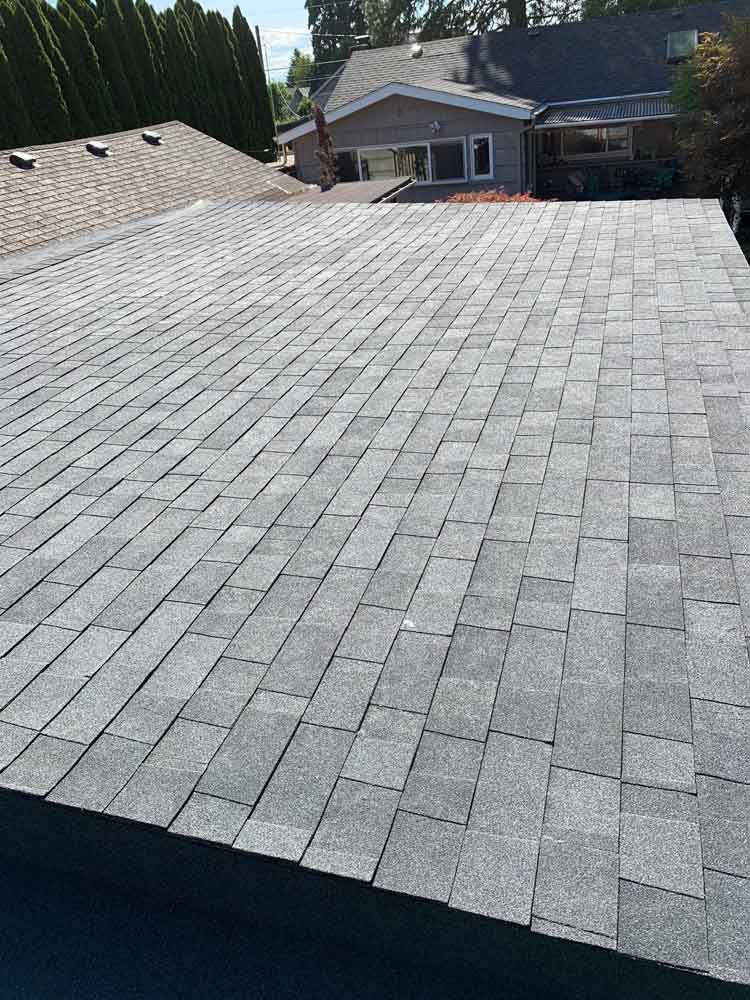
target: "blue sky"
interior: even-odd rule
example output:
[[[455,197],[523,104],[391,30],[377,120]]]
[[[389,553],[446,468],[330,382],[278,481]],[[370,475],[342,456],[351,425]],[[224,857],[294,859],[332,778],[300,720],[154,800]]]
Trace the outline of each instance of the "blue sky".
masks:
[[[304,7],[304,0],[254,0],[251,4],[245,1],[238,3],[251,26],[258,24],[261,29],[261,35],[271,69],[272,79],[284,79],[294,47],[308,53],[312,53],[310,36],[304,31],[307,27],[307,12]],[[200,0],[205,9],[217,9],[230,19],[237,0]],[[171,0],[156,0],[154,6],[159,10],[171,5]]]

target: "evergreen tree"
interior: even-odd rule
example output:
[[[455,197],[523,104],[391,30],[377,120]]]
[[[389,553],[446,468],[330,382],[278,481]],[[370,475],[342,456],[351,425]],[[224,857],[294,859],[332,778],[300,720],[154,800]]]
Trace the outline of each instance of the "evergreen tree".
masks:
[[[57,0],[55,7],[46,0],[0,0],[0,143],[7,145],[49,142],[116,130],[138,128],[174,117],[254,155],[273,154],[273,119],[263,68],[250,27],[238,8],[231,23],[217,11],[206,12],[196,0],[175,0],[174,6],[157,15],[148,0]]]
[[[99,133],[116,130],[119,125],[107,84],[104,78],[96,51],[80,18],[73,7],[64,0],[58,0],[57,8],[49,7],[48,13],[77,91],[81,95],[86,95],[86,107],[91,123],[91,130],[80,134],[87,135],[92,130]]]
[[[152,108],[154,115],[154,121],[165,121],[173,117],[173,104],[172,95],[166,85],[165,75],[166,71],[165,67],[166,55],[162,24],[152,6],[145,0],[136,0],[136,8],[141,17],[151,48],[154,72],[154,85],[155,89],[152,99]]]
[[[275,157],[274,144],[274,128],[273,113],[265,75],[253,33],[238,5],[233,12],[233,26],[240,68],[245,80],[248,97],[248,112],[250,119],[250,127],[247,151],[256,158],[264,160],[271,160]]]
[[[6,48],[12,72],[38,140],[48,142],[71,138],[71,120],[58,78],[51,61],[25,8],[17,3],[9,4],[7,0],[0,0],[0,15],[6,27]]]
[[[56,74],[70,116],[72,132],[76,136],[90,135],[94,127],[91,118],[61,50],[59,41],[50,21],[49,12],[56,13],[45,0],[16,0],[16,3],[24,7],[35,29]]]
[[[93,43],[98,17],[95,7],[87,0],[58,0],[58,6],[63,5],[70,9],[72,9],[81,21],[88,35],[91,42]]]
[[[312,57],[295,48],[291,59],[286,82],[288,87],[308,87],[313,75],[314,70]]]
[[[192,33],[186,30],[185,18],[178,16],[174,9],[168,8],[161,16],[162,21],[165,52],[165,77],[168,90],[171,96],[173,113],[180,121],[199,129],[205,129],[206,125],[202,113],[201,102],[196,92],[196,87],[200,79],[199,66]]]
[[[118,6],[116,14],[101,17],[96,24],[95,35],[95,45],[104,77],[108,86],[119,119],[120,127],[127,129],[138,127],[141,123],[130,83],[130,71],[126,74],[121,56],[122,51],[127,59],[127,50],[123,44],[124,29]]]
[[[315,78],[330,76],[336,69],[336,61],[344,62],[348,56],[358,37],[366,35],[367,29],[362,0],[351,0],[347,3],[336,0],[326,3],[321,0],[305,0],[305,5],[308,11],[308,25],[312,34],[312,43],[315,66]]]
[[[136,8],[132,0],[108,0],[119,4],[126,36],[126,51],[128,55],[127,66],[134,98],[139,116],[139,125],[151,124],[155,119],[155,106],[158,101],[156,76],[152,48],[140,13]]]
[[[3,113],[0,119],[0,148],[7,148],[32,144],[37,141],[38,136],[28,115],[24,101],[11,67],[10,62],[0,42],[0,92],[3,96]],[[5,26],[0,18],[0,33]]]

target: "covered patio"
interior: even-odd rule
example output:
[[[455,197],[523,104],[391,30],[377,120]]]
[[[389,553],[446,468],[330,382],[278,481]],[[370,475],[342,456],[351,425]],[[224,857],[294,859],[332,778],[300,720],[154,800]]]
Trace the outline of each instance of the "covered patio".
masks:
[[[539,112],[528,135],[529,187],[537,196],[562,199],[650,198],[684,193],[684,182],[674,140],[674,112],[666,94],[602,102],[582,102],[546,107]]]

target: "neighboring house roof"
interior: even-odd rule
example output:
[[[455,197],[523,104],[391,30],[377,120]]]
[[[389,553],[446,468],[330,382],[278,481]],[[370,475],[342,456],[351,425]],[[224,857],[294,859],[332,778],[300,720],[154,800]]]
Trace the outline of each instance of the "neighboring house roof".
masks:
[[[586,21],[529,28],[511,28],[487,34],[425,42],[421,58],[412,58],[410,45],[352,52],[326,103],[326,114],[329,120],[357,110],[385,88],[400,85],[433,93],[432,100],[440,100],[439,93],[495,103],[494,112],[504,114],[503,103],[523,108],[545,103],[663,93],[670,90],[672,69],[666,58],[667,33],[695,28],[701,32],[721,30],[724,13],[750,13],[749,0],[731,0],[727,2],[592,19]]]
[[[388,179],[368,180],[358,182],[340,182],[325,192],[314,190],[302,196],[306,201],[323,202],[374,204],[390,200],[400,191],[414,184],[413,178],[405,176]]]
[[[534,116],[535,128],[563,127],[572,125],[599,124],[615,121],[619,122],[638,121],[672,117],[675,113],[668,95],[612,101],[589,102],[558,106],[550,106]]]
[[[94,137],[110,147],[111,156],[96,156],[85,150],[89,138],[22,148],[38,157],[33,169],[23,169],[9,162],[10,149],[0,153],[0,254],[26,249],[41,243],[181,207],[201,199],[246,199],[252,197],[279,199],[307,190],[307,186],[271,167],[178,121],[146,127],[161,134],[162,145],[151,145],[142,138],[144,128]]]
[[[728,979],[749,980],[750,885],[746,836],[750,774],[750,671],[743,628],[750,578],[746,555],[750,440],[744,419],[750,271],[716,201],[681,200],[495,205],[328,205],[291,199],[208,206],[143,230],[131,223],[98,247],[72,245],[51,267],[33,253],[24,272],[2,284],[0,620],[0,775],[4,818],[36,796],[38,814],[18,835],[43,828],[48,801],[66,805],[65,836],[96,812],[127,842],[139,825],[168,850],[167,832],[203,841],[200,864],[210,869],[213,840],[225,844],[240,882],[246,852],[265,857],[262,885],[281,883],[326,886],[327,872],[441,904],[441,926],[458,910]],[[391,921],[400,904],[362,886],[332,903],[335,924],[355,897]],[[572,965],[587,974],[587,948],[560,942]],[[471,935],[471,919],[454,914],[457,941]],[[41,838],[49,858],[66,856],[49,833]],[[410,909],[429,926],[437,910],[428,904]],[[639,972],[629,965],[620,973],[638,995]],[[529,957],[526,985],[535,997],[535,961]],[[496,956],[498,995],[503,993],[503,952]],[[527,943],[519,927],[510,944],[518,955]],[[326,924],[328,898],[313,918]]]

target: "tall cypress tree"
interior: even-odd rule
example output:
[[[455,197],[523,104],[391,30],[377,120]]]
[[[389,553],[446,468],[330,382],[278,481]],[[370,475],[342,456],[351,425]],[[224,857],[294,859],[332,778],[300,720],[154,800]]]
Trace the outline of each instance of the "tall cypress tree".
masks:
[[[216,11],[208,11],[206,18],[206,28],[209,45],[208,50],[208,58],[222,105],[222,113],[227,126],[223,140],[237,148],[245,148],[247,144],[247,137],[245,125],[243,83],[229,26],[225,19]]]
[[[165,75],[167,87],[172,99],[173,114],[181,121],[199,129],[204,127],[201,111],[201,103],[196,92],[196,86],[200,78],[197,56],[194,48],[192,36],[185,28],[185,19],[178,16],[173,8],[169,8],[161,14],[165,52]]]
[[[151,47],[154,75],[154,92],[152,96],[151,103],[154,121],[165,121],[173,117],[173,100],[165,79],[166,70],[165,65],[166,55],[162,24],[152,6],[145,0],[136,0],[136,9],[141,18]]]
[[[131,87],[139,114],[140,119],[139,124],[152,123],[159,115],[154,113],[157,100],[157,87],[152,48],[142,19],[132,0],[119,0],[119,5],[126,34],[126,50],[128,54],[128,70],[132,75]],[[118,0],[109,0],[114,3]]]
[[[201,18],[205,19],[202,8],[191,0],[175,0],[174,11],[191,51],[195,55],[194,68],[194,75],[191,82],[191,91],[197,115],[194,125],[209,134],[219,137],[215,105],[216,95],[211,83],[205,56],[205,33],[196,24]]]
[[[273,144],[274,136],[273,114],[265,76],[254,36],[245,17],[238,6],[233,11],[233,26],[240,69],[244,77],[247,96],[247,109],[249,121],[249,135],[247,149],[255,158],[270,160],[274,158]]]
[[[125,31],[118,5],[116,7],[108,5],[99,9],[101,16],[97,22],[95,32],[95,46],[106,82],[107,82],[121,127],[126,129],[135,128],[142,124],[131,87],[131,67],[128,59],[128,73],[125,72],[121,55],[127,60],[128,52],[125,40]]]
[[[61,50],[59,41],[50,21],[49,13],[52,9],[46,0],[16,0],[17,4],[23,6],[34,26],[41,42],[57,76],[70,117],[73,134],[77,136],[89,136],[95,127]]]
[[[0,42],[0,92],[3,96],[3,113],[0,119],[0,149],[33,144],[38,140],[38,135],[28,115],[24,101],[11,67],[10,62]],[[0,33],[5,26],[0,15]]]
[[[116,130],[119,125],[107,84],[104,78],[96,51],[82,22],[72,6],[64,0],[58,0],[57,8],[50,7],[48,13],[78,93],[86,95],[86,107],[92,123],[92,131],[97,133]]]
[[[51,61],[25,8],[18,3],[8,4],[7,0],[0,0],[0,13],[6,26],[8,42],[6,50],[13,75],[16,80],[29,117],[40,141],[50,142],[71,138],[71,120],[58,78]]]
[[[81,21],[88,35],[90,40],[93,44],[98,17],[95,7],[87,0],[58,0],[58,6],[63,5],[74,11]]]

